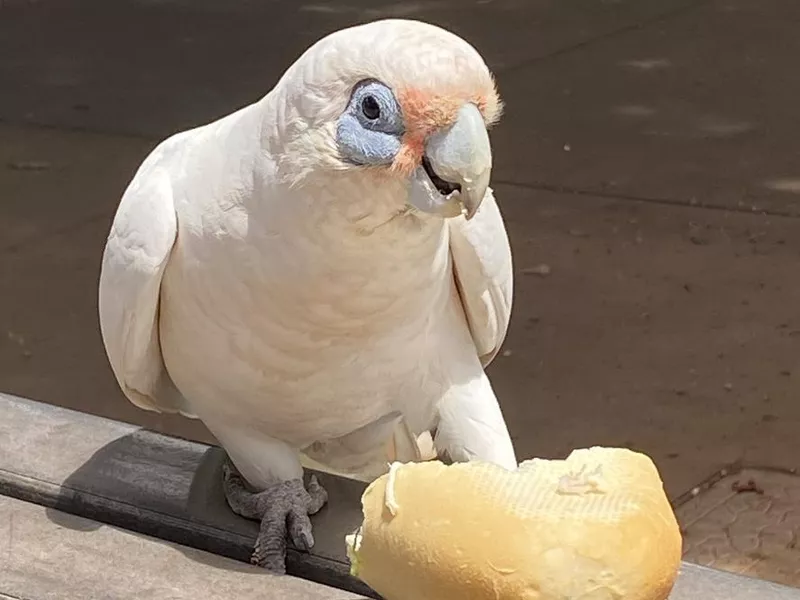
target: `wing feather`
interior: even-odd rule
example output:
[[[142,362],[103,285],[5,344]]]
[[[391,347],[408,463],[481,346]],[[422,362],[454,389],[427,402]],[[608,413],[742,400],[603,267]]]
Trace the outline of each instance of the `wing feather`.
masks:
[[[104,251],[100,276],[98,304],[101,333],[111,367],[123,392],[130,401],[141,408],[159,412],[181,412],[190,416],[186,403],[169,377],[162,357],[159,339],[159,306],[162,279],[177,237],[177,223],[170,174],[159,162],[160,149],[156,149],[142,165],[124,194],[116,213]]]
[[[502,215],[490,188],[478,211],[469,222],[463,217],[450,220],[450,249],[453,260],[453,269],[460,297],[476,349],[484,367],[494,359],[506,336],[510,319],[513,297],[513,269],[510,245]]]

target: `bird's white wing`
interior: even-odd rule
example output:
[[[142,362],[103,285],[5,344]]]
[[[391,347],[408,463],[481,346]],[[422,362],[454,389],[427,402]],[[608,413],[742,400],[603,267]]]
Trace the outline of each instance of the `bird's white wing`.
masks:
[[[453,269],[460,297],[476,349],[484,367],[492,361],[501,347],[507,332],[511,313],[513,294],[513,272],[510,245],[502,216],[492,192],[489,188],[477,213],[468,221],[463,217],[450,220],[450,249],[453,259]]]
[[[188,412],[185,402],[167,374],[160,349],[158,320],[161,283],[177,234],[177,221],[169,172],[160,163],[161,149],[156,149],[143,163],[123,196],[114,219],[104,252],[100,277],[98,302],[101,333],[112,369],[123,392],[130,401],[144,409],[162,412]]]
[[[489,189],[478,211],[469,222],[463,216],[450,220],[450,249],[453,260],[453,270],[458,292],[480,362],[485,367],[494,359],[505,338],[510,320],[513,292],[513,275],[511,251],[502,216],[492,193]],[[480,373],[480,377],[476,377],[467,384],[453,388],[439,404],[439,418],[434,442],[438,451],[456,462],[484,460],[513,470],[517,465],[515,451],[500,407],[486,373]]]

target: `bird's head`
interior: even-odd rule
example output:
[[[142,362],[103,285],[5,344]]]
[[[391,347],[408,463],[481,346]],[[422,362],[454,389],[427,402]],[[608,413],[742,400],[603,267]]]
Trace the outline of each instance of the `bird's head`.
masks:
[[[429,214],[451,217],[464,214],[471,219],[484,197],[491,177],[492,155],[487,129],[500,117],[501,105],[492,75],[479,53],[463,39],[439,27],[414,20],[383,20],[339,31],[315,43],[287,72],[278,87],[282,117],[274,138],[281,140],[284,169],[298,180],[311,173],[327,172],[368,174],[374,184],[397,183],[403,203]]]

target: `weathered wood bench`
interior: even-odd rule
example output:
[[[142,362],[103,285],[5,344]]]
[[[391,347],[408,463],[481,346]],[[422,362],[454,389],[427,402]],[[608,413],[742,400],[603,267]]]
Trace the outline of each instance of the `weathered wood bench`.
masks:
[[[223,455],[221,449],[166,436],[133,426],[0,393],[0,597],[34,600],[53,596],[51,586],[61,586],[58,598],[189,598],[215,586],[227,589],[219,597],[295,599],[377,597],[367,586],[350,576],[343,540],[360,522],[361,483],[318,473],[329,494],[330,502],[314,519],[316,545],[310,554],[290,551],[288,566],[291,577],[275,578],[237,561],[248,561],[257,531],[257,524],[234,515],[228,508],[220,486]],[[800,600],[800,590],[684,563],[671,600]],[[96,571],[98,584],[114,587],[87,596],[86,577]],[[102,524],[113,525],[103,539],[89,534]],[[28,560],[15,559],[15,548],[27,553]],[[170,596],[159,596],[154,589],[172,589]],[[86,561],[83,566],[70,566],[73,561]],[[25,526],[13,526],[17,519]]]
[[[0,599],[29,600],[90,600],[95,599],[112,600],[229,600],[239,598],[279,598],[283,600],[355,600],[361,596],[298,578],[269,576],[262,570],[231,559],[161,540],[6,496],[0,496]]]

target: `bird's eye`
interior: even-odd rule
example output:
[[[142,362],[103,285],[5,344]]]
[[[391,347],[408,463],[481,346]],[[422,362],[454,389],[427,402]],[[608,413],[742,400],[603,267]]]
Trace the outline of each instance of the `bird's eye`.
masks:
[[[366,95],[361,102],[361,110],[365,117],[370,120],[377,120],[381,114],[380,105],[374,96],[370,95]]]

